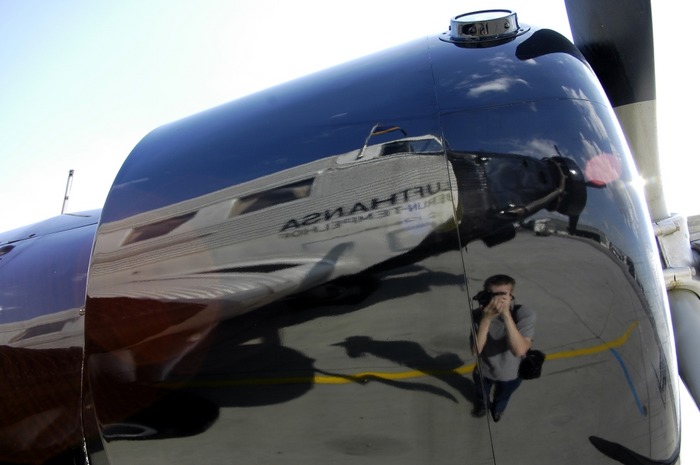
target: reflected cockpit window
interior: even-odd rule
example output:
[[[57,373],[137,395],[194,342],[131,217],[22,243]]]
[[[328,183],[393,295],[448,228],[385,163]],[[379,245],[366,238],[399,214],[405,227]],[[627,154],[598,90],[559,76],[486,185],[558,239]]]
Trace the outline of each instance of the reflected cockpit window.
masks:
[[[367,145],[363,147],[338,156],[337,163],[342,165],[377,159],[383,157],[404,154],[438,155],[444,152],[443,144],[436,137],[423,135],[424,136],[408,137],[372,145]]]

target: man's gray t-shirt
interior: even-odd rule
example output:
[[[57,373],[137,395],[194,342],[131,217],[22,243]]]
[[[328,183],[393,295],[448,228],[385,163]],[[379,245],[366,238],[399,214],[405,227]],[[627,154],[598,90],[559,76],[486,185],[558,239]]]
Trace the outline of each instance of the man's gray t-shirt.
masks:
[[[490,379],[500,381],[510,381],[518,378],[518,369],[522,358],[514,355],[510,350],[508,346],[505,324],[501,316],[491,320],[487,340],[479,357],[481,364],[481,375]],[[536,316],[534,312],[525,306],[515,306],[511,313],[521,336],[532,339],[535,331]],[[477,309],[474,313],[474,321],[478,326],[482,316],[482,309]]]

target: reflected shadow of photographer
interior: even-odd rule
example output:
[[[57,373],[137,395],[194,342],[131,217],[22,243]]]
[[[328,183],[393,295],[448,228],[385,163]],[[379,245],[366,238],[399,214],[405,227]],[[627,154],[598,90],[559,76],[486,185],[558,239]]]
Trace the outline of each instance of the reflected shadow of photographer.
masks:
[[[463,362],[455,353],[443,353],[436,356],[429,355],[419,343],[411,341],[378,341],[366,336],[352,336],[341,342],[333,345],[345,348],[347,355],[352,358],[362,357],[369,354],[415,370],[424,375],[438,379],[457,391],[466,400],[472,403],[476,402],[475,386],[472,380],[464,376],[457,370],[463,366]],[[400,380],[384,378],[377,374],[368,373],[359,376],[345,375],[345,377],[357,382],[378,381],[397,388],[414,390],[418,389],[448,398],[455,402],[459,401],[446,390],[431,385]]]

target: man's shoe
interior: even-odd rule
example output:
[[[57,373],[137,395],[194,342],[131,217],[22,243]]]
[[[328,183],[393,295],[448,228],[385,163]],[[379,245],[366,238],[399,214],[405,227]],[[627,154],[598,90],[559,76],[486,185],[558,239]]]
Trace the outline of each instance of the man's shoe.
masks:
[[[472,415],[475,417],[480,418],[486,415],[486,410],[484,406],[476,406],[472,411]]]
[[[503,414],[503,412],[493,412],[492,415],[494,422],[499,422]]]

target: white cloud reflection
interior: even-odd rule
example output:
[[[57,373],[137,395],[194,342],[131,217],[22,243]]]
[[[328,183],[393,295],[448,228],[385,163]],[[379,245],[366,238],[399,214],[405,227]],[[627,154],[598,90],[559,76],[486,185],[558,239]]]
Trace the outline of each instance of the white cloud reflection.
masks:
[[[519,84],[527,86],[528,85],[526,81],[515,77],[505,76],[500,78],[482,83],[471,87],[467,94],[471,97],[476,98],[486,93],[493,92],[508,92],[513,87]]]

